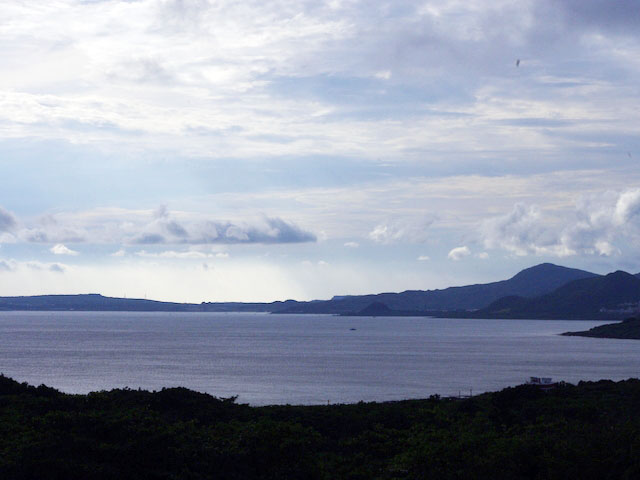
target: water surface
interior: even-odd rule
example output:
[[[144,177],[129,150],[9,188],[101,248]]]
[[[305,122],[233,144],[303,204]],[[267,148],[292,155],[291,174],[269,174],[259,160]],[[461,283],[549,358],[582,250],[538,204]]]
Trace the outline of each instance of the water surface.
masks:
[[[222,397],[239,395],[238,401],[257,405],[279,403],[304,404],[391,400],[426,397],[432,394],[454,395],[496,390],[521,383],[530,376],[547,376],[574,383],[580,380],[621,379],[638,376],[640,371],[640,341],[558,336],[563,331],[588,329],[603,322],[569,321],[437,319],[417,317],[339,317],[324,315],[280,315],[233,313],[30,312],[0,312],[0,372],[21,381],[52,386],[66,392],[79,393],[121,387],[156,389],[173,386],[183,386]]]

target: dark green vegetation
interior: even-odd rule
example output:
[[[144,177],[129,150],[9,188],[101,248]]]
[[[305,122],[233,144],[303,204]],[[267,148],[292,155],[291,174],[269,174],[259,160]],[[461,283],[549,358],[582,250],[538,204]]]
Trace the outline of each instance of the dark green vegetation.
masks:
[[[473,313],[475,318],[523,318],[546,319],[621,319],[627,317],[632,311],[637,310],[640,300],[640,278],[622,271],[618,271],[608,275],[578,280],[569,283],[548,294],[533,298],[513,297],[506,297],[494,302],[486,308]]]
[[[278,406],[254,408],[176,387],[156,392],[118,390],[81,395],[66,395],[45,386],[34,387],[0,376],[0,478],[13,479],[283,479],[568,479],[640,479],[640,381],[581,383],[577,386],[563,385],[547,393],[525,385],[464,400],[437,398],[397,402],[326,406]]]
[[[572,332],[568,332],[561,334],[567,336],[579,336],[599,338],[635,339],[640,339],[640,318],[629,318],[621,322],[598,326],[586,331]]]

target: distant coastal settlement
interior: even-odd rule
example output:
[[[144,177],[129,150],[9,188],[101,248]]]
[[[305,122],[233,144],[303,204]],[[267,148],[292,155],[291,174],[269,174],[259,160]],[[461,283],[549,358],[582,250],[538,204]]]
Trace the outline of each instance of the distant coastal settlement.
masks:
[[[179,387],[153,392],[123,389],[71,396],[45,386],[33,387],[0,375],[0,479],[147,479],[154,478],[207,479],[433,479],[640,478],[640,457],[636,453],[640,436],[640,380],[581,382],[576,386],[562,383],[547,391],[532,385],[522,385],[465,399],[431,397],[425,400],[316,406],[285,406],[252,407],[235,403],[235,398],[221,399]]]
[[[174,303],[149,300],[105,297],[99,294],[79,295],[51,295],[20,297],[0,297],[0,310],[41,310],[206,312],[261,312],[283,314],[328,314],[354,316],[421,316],[463,318],[619,320],[640,314],[640,273],[634,275],[621,271],[603,275],[546,263],[523,270],[509,279],[490,283],[447,288],[440,290],[411,290],[402,292],[352,296],[337,296],[331,299],[303,302],[292,300],[263,303],[221,302],[204,302],[200,304]]]

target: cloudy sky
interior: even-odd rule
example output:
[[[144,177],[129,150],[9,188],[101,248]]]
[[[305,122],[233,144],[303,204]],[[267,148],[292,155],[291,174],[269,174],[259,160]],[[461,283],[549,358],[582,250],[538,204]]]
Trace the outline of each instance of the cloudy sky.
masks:
[[[0,295],[97,292],[109,295],[184,301],[311,299],[336,295],[435,288],[507,278],[523,268],[546,261],[603,273],[618,269],[640,272],[640,5],[634,0],[357,1],[211,0],[3,0],[0,17]]]

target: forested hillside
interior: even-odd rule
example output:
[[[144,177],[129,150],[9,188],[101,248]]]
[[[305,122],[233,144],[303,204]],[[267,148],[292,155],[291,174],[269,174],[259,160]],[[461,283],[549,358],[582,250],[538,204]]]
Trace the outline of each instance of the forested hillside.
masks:
[[[511,479],[515,478],[570,479],[640,478],[640,380],[563,385],[547,393],[532,386],[521,386],[462,400],[437,398],[397,402],[323,406],[278,406],[254,408],[180,388],[157,391],[116,390],[85,395],[67,395],[47,387],[32,387],[0,376],[0,478],[13,479],[279,479]]]

